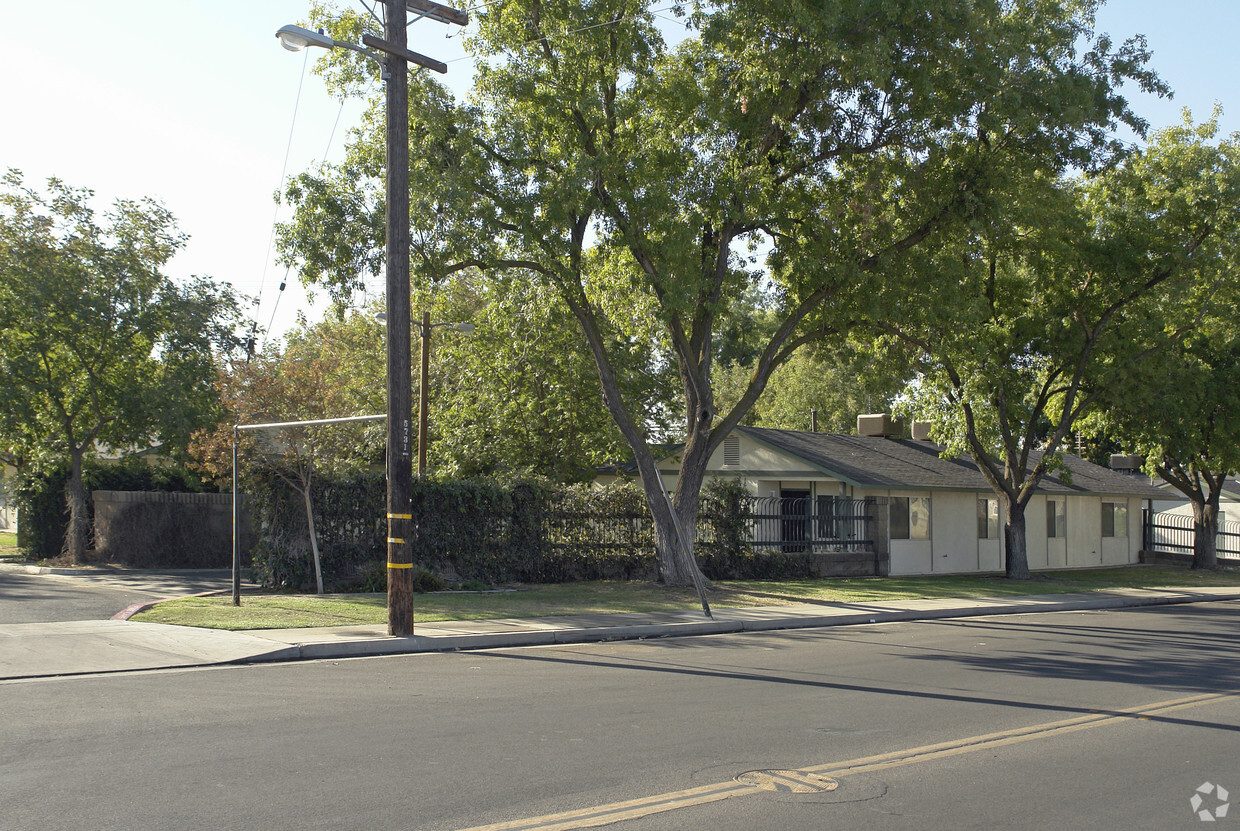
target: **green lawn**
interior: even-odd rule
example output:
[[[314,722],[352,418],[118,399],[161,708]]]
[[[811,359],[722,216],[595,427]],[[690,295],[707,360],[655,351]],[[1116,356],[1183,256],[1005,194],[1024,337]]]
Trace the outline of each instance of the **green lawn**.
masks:
[[[1098,591],[1108,589],[1213,586],[1240,586],[1240,570],[1233,568],[1218,572],[1194,572],[1182,567],[1142,567],[1116,569],[1050,572],[1026,581],[1011,581],[996,577],[918,577],[718,582],[708,597],[713,607],[737,607],[807,603],[860,602],[920,598],[989,597]],[[698,598],[692,590],[668,589],[647,582],[597,582],[520,586],[501,592],[424,594],[414,596],[415,622],[536,617],[577,614],[662,611],[698,608]],[[359,625],[381,625],[387,623],[385,595],[263,595],[242,597],[242,606],[233,608],[230,597],[187,598],[164,602],[136,616],[134,620],[233,630]]]
[[[17,558],[20,553],[17,547],[17,534],[8,532],[0,532],[0,558]]]

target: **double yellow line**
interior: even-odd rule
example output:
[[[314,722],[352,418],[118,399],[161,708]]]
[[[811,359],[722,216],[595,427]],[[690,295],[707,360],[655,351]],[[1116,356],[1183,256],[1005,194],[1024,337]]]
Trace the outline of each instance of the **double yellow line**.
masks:
[[[802,768],[798,772],[819,777],[836,778],[869,773],[991,749],[1137,719],[1148,719],[1178,710],[1202,706],[1240,695],[1240,689],[1222,692],[1203,694],[1113,711],[1100,711],[1072,718],[849,760]],[[468,828],[460,831],[568,831],[572,829],[591,828],[742,796],[763,793],[761,789],[732,780],[724,782],[637,799],[559,813]]]

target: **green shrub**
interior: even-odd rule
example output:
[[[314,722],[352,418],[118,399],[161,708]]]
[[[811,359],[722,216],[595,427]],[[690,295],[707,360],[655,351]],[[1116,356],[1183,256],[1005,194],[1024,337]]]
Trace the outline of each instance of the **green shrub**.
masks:
[[[15,498],[20,517],[21,544],[28,556],[37,559],[51,559],[63,553],[69,518],[65,490],[71,471],[67,458],[18,476]],[[205,485],[201,479],[181,469],[164,465],[151,465],[138,457],[130,457],[118,463],[106,463],[87,459],[83,466],[83,480],[87,495],[87,504],[93,526],[93,502],[91,494],[96,490],[176,492],[203,492],[217,490]]]
[[[433,591],[447,586],[581,581],[654,579],[657,572],[653,527],[641,488],[631,483],[609,487],[559,486],[536,480],[415,480],[412,493],[413,536],[411,542],[416,571],[436,577],[438,585],[420,577],[422,590]],[[312,493],[326,591],[386,591],[386,488],[383,474],[372,472],[321,478]],[[770,579],[805,576],[805,560],[777,553],[753,553],[744,542],[750,500],[738,481],[712,483],[703,491],[696,553],[705,573],[713,579]],[[264,542],[253,551],[257,578],[270,589],[299,591],[314,588],[314,578],[304,506],[301,497],[277,476],[259,474],[253,497],[255,527]]]

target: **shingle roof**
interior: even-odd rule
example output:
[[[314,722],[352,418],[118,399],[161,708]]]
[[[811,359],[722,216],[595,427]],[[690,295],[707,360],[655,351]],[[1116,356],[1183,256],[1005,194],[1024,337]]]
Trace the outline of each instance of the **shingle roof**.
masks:
[[[944,459],[939,455],[943,448],[933,442],[745,427],[737,427],[738,433],[800,459],[850,484],[867,487],[956,490],[990,490],[971,457]],[[1043,478],[1038,491],[1054,494],[1103,494],[1156,498],[1161,494],[1145,476],[1118,473],[1065,453],[1063,459],[1070,476],[1066,485],[1057,473]],[[1034,454],[1033,463],[1040,457]]]

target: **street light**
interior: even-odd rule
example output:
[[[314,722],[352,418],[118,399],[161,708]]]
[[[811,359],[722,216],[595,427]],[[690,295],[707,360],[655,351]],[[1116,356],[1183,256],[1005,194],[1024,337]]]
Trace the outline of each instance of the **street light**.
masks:
[[[447,323],[431,323],[429,312],[424,312],[420,329],[421,349],[421,370],[419,392],[418,468],[418,479],[425,478],[427,463],[427,450],[429,442],[429,363],[431,331],[435,326],[469,335],[475,331],[475,325],[468,322]],[[380,312],[375,315],[376,320],[384,323],[387,319],[386,313]]]
[[[321,31],[317,32],[298,26],[290,24],[281,27],[276,33],[276,37],[280,40],[282,47],[289,51],[298,52],[309,46],[314,46],[329,49],[333,48],[338,44],[335,40]],[[347,49],[351,44],[339,43]]]
[[[335,40],[322,33],[289,24],[275,33],[284,48],[295,52],[310,46],[328,49],[339,47],[358,52],[380,63],[386,85],[385,114],[386,219],[387,419],[388,633],[397,637],[413,634],[412,555],[409,540],[413,531],[411,509],[412,478],[410,421],[411,406],[410,279],[410,213],[408,179],[409,163],[408,62],[446,73],[446,64],[407,50],[407,3],[415,13],[465,26],[469,19],[464,13],[424,0],[385,0],[385,40],[364,34],[361,42],[377,52]]]

